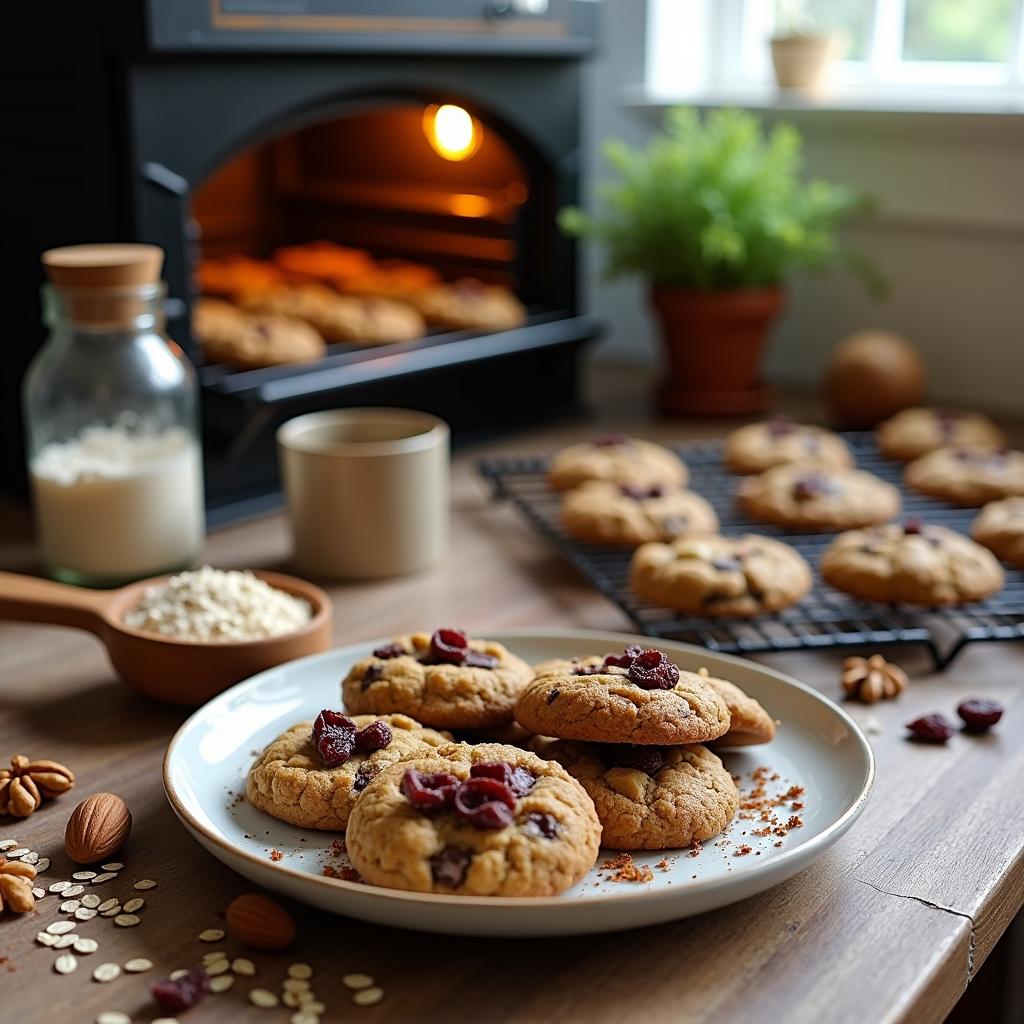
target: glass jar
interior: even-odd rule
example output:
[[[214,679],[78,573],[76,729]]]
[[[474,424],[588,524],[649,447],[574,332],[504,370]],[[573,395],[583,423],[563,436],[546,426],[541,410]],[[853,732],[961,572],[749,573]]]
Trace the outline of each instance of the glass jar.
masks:
[[[47,571],[57,579],[81,585],[107,587],[193,565],[199,557],[204,537],[201,445],[198,434],[198,391],[195,371],[178,346],[164,335],[163,285],[159,280],[162,252],[154,246],[72,246],[43,254],[51,284],[44,287],[44,317],[51,334],[30,365],[23,386],[30,476],[38,537]]]

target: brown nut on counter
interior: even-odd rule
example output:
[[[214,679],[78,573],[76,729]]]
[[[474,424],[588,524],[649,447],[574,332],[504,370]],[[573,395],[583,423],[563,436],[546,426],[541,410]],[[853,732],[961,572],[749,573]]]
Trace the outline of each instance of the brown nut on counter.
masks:
[[[41,805],[43,798],[53,798],[69,790],[74,785],[75,776],[68,768],[54,761],[37,759],[33,760],[21,754],[11,757],[11,769],[0,769],[0,815],[27,818]]]
[[[862,657],[847,657],[842,664],[841,684],[846,694],[868,704],[882,700],[895,698],[905,689],[908,680],[906,674],[899,666],[888,662],[878,653],[866,659]]]
[[[17,861],[9,861],[0,855],[0,913],[7,909],[14,913],[23,913],[33,910],[35,905],[35,898],[32,891],[32,881],[37,873],[34,866]]]
[[[239,896],[227,907],[226,924],[231,935],[242,944],[255,950],[272,951],[284,949],[292,943],[296,936],[296,924],[289,912],[274,900],[260,894],[252,893]]]
[[[89,864],[106,859],[118,850],[129,837],[133,818],[123,799],[111,793],[99,793],[89,797],[77,806],[69,819],[65,834],[65,848],[69,856],[78,863]]]

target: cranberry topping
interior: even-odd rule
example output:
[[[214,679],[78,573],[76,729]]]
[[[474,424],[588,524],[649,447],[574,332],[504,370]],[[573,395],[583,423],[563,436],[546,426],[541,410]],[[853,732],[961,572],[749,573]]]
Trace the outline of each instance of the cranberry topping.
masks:
[[[468,642],[465,633],[460,630],[451,628],[440,628],[433,633],[430,640],[430,658],[436,662],[455,664],[464,664]]]
[[[835,488],[834,484],[819,472],[811,472],[799,477],[793,482],[792,489],[793,497],[797,500],[802,501],[833,492]]]
[[[475,777],[468,780],[459,785],[455,793],[454,804],[456,814],[466,822],[479,829],[503,829],[512,823],[516,797],[509,785],[491,778]]]
[[[196,967],[183,976],[175,980],[166,979],[151,985],[151,992],[154,999],[166,1009],[177,1012],[189,1009],[202,1000],[209,988],[209,980],[205,971],[200,967]]]
[[[938,743],[944,743],[954,734],[954,727],[945,716],[939,713],[935,713],[921,717],[905,725],[913,738],[921,742]]]
[[[628,439],[625,435],[618,433],[606,433],[593,438],[592,444],[597,447],[615,447],[625,445],[629,443]]]
[[[652,776],[660,770],[664,763],[664,756],[659,748],[641,746],[625,745],[616,748],[613,752],[613,761],[616,766],[635,769]]]
[[[620,486],[620,492],[625,496],[633,499],[639,501],[651,498],[655,498],[663,496],[663,488],[659,485],[654,485],[646,487],[624,484]]]
[[[480,762],[471,767],[471,778],[487,778],[494,779],[507,785],[517,797],[523,796],[531,790],[536,781],[536,777],[527,769],[502,762]]]
[[[371,664],[367,669],[361,681],[362,687],[364,691],[371,685],[382,678],[383,673],[380,665],[375,664]]]
[[[455,888],[462,883],[469,865],[471,858],[469,851],[461,848],[446,846],[443,850],[429,858],[433,881]]]
[[[604,667],[613,667],[629,668],[635,658],[643,652],[641,647],[634,645],[630,645],[625,650],[623,654],[619,655],[612,653],[607,654],[604,659]]]
[[[777,415],[768,421],[767,428],[769,435],[774,438],[780,438],[789,435],[795,430],[795,426],[792,420],[786,415]]]
[[[374,649],[372,653],[375,657],[386,660],[397,658],[406,654],[404,647],[398,643],[392,643]]]
[[[393,735],[387,724],[380,719],[371,723],[364,728],[356,732],[354,739],[355,750],[365,753],[371,753],[387,747],[392,741]]]
[[[655,649],[650,649],[642,652],[634,658],[628,672],[630,681],[644,689],[672,689],[679,680],[679,670],[662,652]]]
[[[913,517],[905,520],[903,526],[904,535],[919,535],[923,533],[924,527],[923,521],[919,518]]]
[[[344,764],[351,756],[355,746],[355,739],[357,728],[350,718],[338,712],[324,708],[313,724],[311,739],[325,765],[331,768]]]
[[[466,649],[464,663],[468,667],[475,667],[487,669],[494,669],[498,664],[498,658],[489,654],[471,649]]]
[[[960,703],[957,708],[957,714],[964,721],[966,731],[973,732],[986,732],[999,721],[1004,711],[1003,707],[997,702],[985,699],[973,698]]]
[[[414,807],[422,811],[430,811],[443,809],[452,806],[459,781],[455,776],[444,772],[430,773],[423,773],[411,768],[405,772],[401,785],[402,792]]]
[[[522,828],[526,835],[541,837],[551,840],[556,838],[561,830],[561,825],[552,815],[540,812],[531,812],[526,815]]]

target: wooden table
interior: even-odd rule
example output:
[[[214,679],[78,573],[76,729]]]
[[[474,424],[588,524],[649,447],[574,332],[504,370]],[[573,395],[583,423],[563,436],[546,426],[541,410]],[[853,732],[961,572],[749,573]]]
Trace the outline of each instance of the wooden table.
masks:
[[[256,955],[260,975],[182,1016],[187,1021],[285,1021],[293,1011],[255,1009],[244,996],[255,983],[277,989],[286,964],[302,959],[316,966],[315,991],[329,1009],[324,1020],[561,1022],[762,1021],[813,1022],[939,1021],[948,1013],[1021,906],[1024,890],[1020,786],[1024,773],[1024,645],[969,647],[945,675],[933,674],[921,652],[900,654],[914,682],[898,701],[852,711],[881,728],[871,739],[878,761],[877,785],[865,814],[837,847],[800,875],[764,895],[698,918],[622,934],[546,941],[435,939],[299,909],[301,942],[286,955]],[[0,921],[0,1019],[7,1021],[92,1021],[101,1009],[127,1010],[136,1022],[161,1017],[146,988],[161,973],[194,963],[211,947],[196,941],[199,930],[218,925],[228,900],[251,887],[204,852],[179,826],[163,798],[159,770],[165,744],[186,712],[146,702],[114,679],[97,644],[85,635],[56,629],[0,625],[0,757],[21,752],[64,761],[78,773],[78,788],[23,822],[3,821],[0,832],[52,858],[51,881],[72,871],[62,848],[63,825],[76,801],[97,790],[118,792],[130,803],[136,821],[112,895],[144,876],[157,880],[138,928],[118,929],[102,918],[79,926],[102,944],[71,976],[53,973],[54,951],[34,944],[35,932],[58,916],[54,896],[43,901],[34,914]],[[531,534],[510,509],[492,504],[472,467],[479,449],[459,455],[454,472],[453,546],[444,566],[413,578],[332,587],[337,644],[451,622],[485,635],[488,627],[560,624],[601,629],[630,628],[622,616]],[[996,733],[981,739],[956,738],[945,748],[927,748],[904,741],[902,723],[934,709],[950,713],[960,698],[978,694],[1000,699],[1009,709]],[[279,567],[289,552],[284,521],[274,517],[221,531],[210,537],[205,557],[219,566]],[[839,652],[801,652],[761,659],[836,696]],[[25,512],[8,506],[1,517],[0,566],[23,569],[32,563]],[[355,1008],[338,978],[349,970],[374,974],[387,994],[376,1008]],[[89,976],[96,963],[149,956],[156,970],[98,985]],[[492,448],[539,450],[590,429],[575,425],[522,436]],[[646,424],[651,436],[708,435],[722,426]]]

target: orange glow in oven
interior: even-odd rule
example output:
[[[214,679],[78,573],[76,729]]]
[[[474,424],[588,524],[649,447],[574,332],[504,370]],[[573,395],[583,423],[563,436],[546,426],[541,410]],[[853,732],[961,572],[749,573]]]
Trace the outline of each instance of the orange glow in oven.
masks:
[[[423,116],[423,130],[432,147],[442,158],[452,161],[462,161],[473,155],[480,146],[482,139],[482,127],[464,108],[450,104],[427,106]]]

